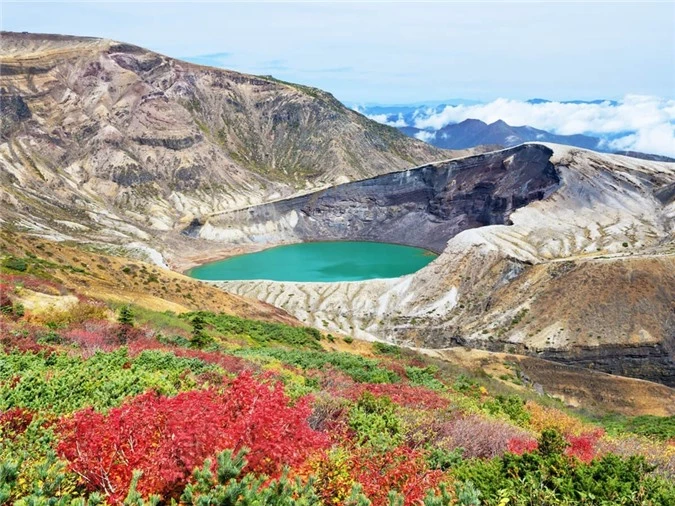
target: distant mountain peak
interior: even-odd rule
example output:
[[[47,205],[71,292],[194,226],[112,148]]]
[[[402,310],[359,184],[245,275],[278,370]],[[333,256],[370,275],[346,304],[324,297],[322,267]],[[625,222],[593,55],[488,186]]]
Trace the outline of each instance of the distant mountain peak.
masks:
[[[528,126],[513,126],[500,119],[488,124],[481,120],[473,118],[469,118],[458,123],[450,124],[438,130],[436,135],[428,138],[428,142],[438,147],[449,149],[464,149],[484,145],[495,145],[510,147],[526,142],[547,142],[570,145],[587,149],[598,149],[599,139],[594,137],[582,135],[559,135]],[[414,136],[420,130],[407,127],[400,130],[409,135]]]
[[[487,124],[481,120],[472,118],[468,118],[457,124],[460,125],[478,125],[487,126]]]
[[[488,126],[493,127],[511,127],[506,122],[500,119],[496,121],[488,125]]]

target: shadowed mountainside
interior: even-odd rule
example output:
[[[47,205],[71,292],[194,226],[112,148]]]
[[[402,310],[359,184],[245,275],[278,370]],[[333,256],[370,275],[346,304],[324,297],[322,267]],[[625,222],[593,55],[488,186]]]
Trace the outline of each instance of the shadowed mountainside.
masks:
[[[512,126],[501,120],[489,124],[477,119],[467,119],[459,123],[450,124],[430,134],[427,141],[437,147],[451,149],[464,149],[480,145],[498,145],[508,147],[514,146],[525,142],[546,142],[564,144],[589,149],[597,149],[600,139],[595,137],[580,134],[574,135],[557,135],[544,130],[534,128],[530,126]],[[423,130],[408,126],[398,128],[404,133],[413,137],[420,134]]]
[[[553,165],[548,161],[553,151],[539,145],[524,145],[514,149],[490,153],[466,159],[453,160],[337,186],[315,193],[215,216],[203,225],[194,222],[187,232],[192,235],[236,242],[267,242],[333,240],[365,240],[406,244],[442,252],[448,240],[463,230],[488,225],[509,223],[509,215],[518,208],[545,197],[557,187],[559,179]]]

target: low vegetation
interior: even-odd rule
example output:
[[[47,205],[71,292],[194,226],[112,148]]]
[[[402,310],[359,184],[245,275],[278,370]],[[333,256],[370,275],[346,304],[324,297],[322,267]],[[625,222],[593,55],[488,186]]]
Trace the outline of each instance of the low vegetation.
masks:
[[[0,309],[0,336],[0,503],[27,505],[168,504],[205,505],[489,505],[675,505],[675,439],[673,418],[582,417],[546,397],[506,383],[427,359],[409,350],[385,344],[368,345],[318,333],[315,329],[247,318],[206,310],[181,312],[157,311],[142,305],[90,299],[54,279],[39,258],[27,257],[26,266],[4,259],[0,273]],[[76,297],[76,302],[45,315],[30,308],[15,310],[37,292],[55,298]]]

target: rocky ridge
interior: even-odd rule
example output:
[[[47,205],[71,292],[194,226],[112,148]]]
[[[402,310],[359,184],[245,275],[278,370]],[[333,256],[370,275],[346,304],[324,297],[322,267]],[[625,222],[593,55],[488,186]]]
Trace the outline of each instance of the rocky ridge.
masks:
[[[524,145],[514,149],[485,154],[471,158],[450,160],[356,182],[339,185],[311,194],[220,214],[202,224],[194,222],[187,232],[191,235],[235,243],[334,240],[364,240],[408,244],[442,253],[449,238],[464,230],[488,225],[509,223],[511,213],[533,201],[544,198],[558,187],[559,178],[549,159],[552,153],[548,148],[536,145]]]

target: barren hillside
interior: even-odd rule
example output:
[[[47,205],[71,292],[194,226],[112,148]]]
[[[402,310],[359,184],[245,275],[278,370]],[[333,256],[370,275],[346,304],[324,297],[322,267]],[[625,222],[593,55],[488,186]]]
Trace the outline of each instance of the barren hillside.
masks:
[[[2,117],[0,128],[0,217],[22,228],[60,236],[84,236],[89,240],[127,242],[134,240],[152,242],[152,236],[184,226],[195,217],[270,200],[344,181],[360,179],[449,156],[446,152],[400,134],[397,130],[374,122],[345,107],[329,94],[314,88],[183,62],[131,45],[102,39],[4,32],[1,39],[0,106]]]

